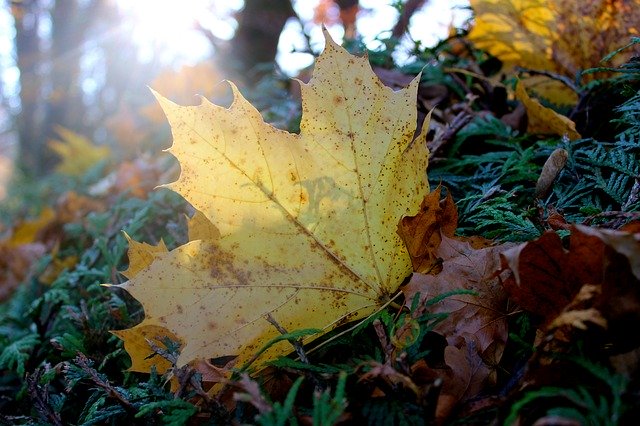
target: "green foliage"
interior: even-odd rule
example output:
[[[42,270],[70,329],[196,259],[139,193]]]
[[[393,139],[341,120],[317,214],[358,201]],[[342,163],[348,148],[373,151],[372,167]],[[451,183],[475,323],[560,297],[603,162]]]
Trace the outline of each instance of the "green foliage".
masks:
[[[554,400],[553,407],[548,409],[544,414],[550,416],[557,416],[561,418],[574,420],[580,425],[609,426],[618,425],[627,407],[623,402],[623,396],[626,392],[630,380],[622,375],[613,373],[601,365],[592,362],[586,359],[574,359],[575,364],[581,367],[585,373],[590,375],[597,379],[597,386],[588,388],[581,386],[573,388],[554,387],[548,386],[526,392],[523,397],[512,405],[505,424],[516,424],[519,416],[523,414],[526,407],[536,403],[540,405],[540,400],[549,399]]]
[[[177,420],[172,424],[179,424],[194,410],[185,406],[185,401],[173,402],[174,396],[165,390],[165,381],[154,376],[142,381],[128,373],[122,374],[130,362],[119,341],[108,330],[124,328],[135,324],[142,315],[141,307],[126,295],[100,287],[101,283],[112,282],[118,271],[125,269],[127,243],[121,231],[125,230],[136,238],[152,241],[163,239],[172,247],[186,239],[186,227],[181,218],[187,207],[183,200],[167,190],[152,191],[147,200],[118,197],[104,213],[93,212],[81,221],[64,224],[58,256],[76,256],[79,260],[72,268],[62,271],[49,286],[37,280],[38,273],[17,289],[13,297],[0,306],[0,412],[19,414],[48,422],[57,417],[65,424],[100,424],[131,417],[148,404],[169,401],[164,413],[170,413]],[[139,416],[160,418],[160,408],[150,406]],[[45,255],[35,267],[35,271],[43,271],[53,258]],[[171,231],[159,224],[175,224]]]
[[[303,381],[303,377],[299,377],[292,385],[283,403],[277,402],[272,405],[271,410],[265,412],[256,417],[256,420],[259,425],[266,426],[284,426],[288,424],[293,426],[298,424],[296,419],[292,413],[294,404],[298,390]]]
[[[324,339],[325,345],[314,351],[307,350],[308,362],[288,356],[270,363],[274,376],[286,376],[287,393],[274,403],[265,379],[259,393],[235,398],[240,401],[264,403],[258,413],[246,404],[231,412],[205,394],[200,376],[187,368],[171,372],[181,383],[179,390],[169,391],[169,375],[144,375],[125,371],[131,364],[120,340],[111,335],[108,330],[128,328],[142,319],[142,307],[124,292],[104,288],[99,284],[121,280],[117,272],[125,269],[127,244],[122,231],[141,241],[154,243],[163,240],[170,249],[187,240],[184,215],[190,208],[172,192],[159,189],[144,200],[123,195],[110,199],[107,211],[90,213],[83,219],[63,225],[58,257],[77,256],[78,263],[59,274],[49,285],[39,281],[34,272],[0,308],[0,424],[184,424],[209,417],[211,424],[248,423],[283,425],[305,422],[325,426],[347,419],[370,425],[414,425],[431,421],[434,410],[401,385],[386,386],[380,377],[368,385],[359,380],[376,365],[386,364],[396,373],[409,377],[413,364],[427,359],[442,364],[442,352],[429,340],[434,326],[447,315],[430,313],[428,307],[443,299],[463,292],[449,292],[427,302],[425,312],[416,317],[418,298],[409,310],[384,309],[354,328],[349,325]],[[474,114],[487,105],[468,103],[474,119],[457,133],[444,152],[431,162],[428,174],[432,185],[444,184],[456,200],[460,217],[458,235],[477,235],[509,241],[529,241],[549,228],[544,219],[554,207],[570,222],[604,224],[614,219],[620,224],[640,211],[638,198],[640,167],[640,93],[638,89],[638,62],[623,66],[624,74],[610,81],[596,81],[584,89],[617,90],[625,99],[615,111],[616,119],[602,125],[615,130],[610,139],[591,137],[571,142],[518,132],[491,114]],[[626,378],[588,360],[576,360],[597,384],[544,387],[526,392],[511,406],[507,423],[543,406],[544,414],[574,419],[583,424],[619,424],[620,417],[629,407],[623,398],[634,385]],[[414,75],[421,70],[423,83],[445,86],[449,93],[441,109],[462,101],[479,86],[473,76],[453,73],[449,69],[488,65],[489,57],[468,47],[468,55],[454,56],[449,51],[455,37],[427,49],[417,43],[413,47],[414,60],[400,70]],[[99,166],[77,181],[58,176],[48,183],[20,180],[0,210],[2,220],[35,214],[69,188],[82,192],[105,172]],[[266,120],[292,131],[299,129],[300,107],[288,94],[286,81],[268,78],[259,84],[250,98],[265,112]],[[530,315],[515,315],[504,358],[525,360],[532,355],[535,326]],[[535,185],[545,160],[558,146],[568,151],[568,160],[545,199],[535,200]],[[369,56],[375,63],[392,68],[397,41],[382,39],[381,48]],[[392,341],[399,328],[408,327],[405,341],[393,341],[395,358],[389,355],[374,331],[374,325]],[[286,340],[297,346],[303,337],[318,330],[289,330],[264,347]],[[47,253],[34,267],[35,272],[44,271],[54,258]],[[513,372],[498,365],[502,386]],[[175,342],[167,342],[168,353],[177,349]],[[380,386],[384,387],[384,397],[373,396]]]
[[[3,343],[4,349],[0,355],[0,369],[15,369],[19,376],[24,376],[25,372],[25,364],[31,356],[35,349],[40,343],[40,337],[36,334],[27,334],[19,338],[15,338],[11,341],[7,341],[7,338]]]

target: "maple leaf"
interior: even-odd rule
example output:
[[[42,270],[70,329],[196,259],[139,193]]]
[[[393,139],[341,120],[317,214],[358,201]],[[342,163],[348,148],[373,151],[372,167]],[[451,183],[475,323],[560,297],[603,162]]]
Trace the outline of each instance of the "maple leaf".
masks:
[[[177,365],[197,360],[237,355],[236,365],[242,365],[278,333],[267,317],[287,330],[314,328],[329,331],[342,323],[369,315],[393,296],[402,280],[411,273],[411,260],[395,228],[401,216],[416,212],[429,187],[426,178],[427,153],[424,130],[415,140],[417,77],[408,87],[396,92],[384,86],[372,71],[367,58],[354,57],[333,42],[325,30],[326,44],[309,84],[301,84],[303,114],[299,136],[266,125],[257,110],[230,83],[235,99],[228,110],[205,101],[194,107],[181,107],[157,95],[173,129],[174,145],[168,150],[179,160],[182,170],[178,181],[166,186],[182,195],[216,227],[219,236],[209,228],[208,238],[191,241],[169,252],[154,252],[152,262],[138,271],[128,282],[120,285],[143,304],[146,319],[138,326],[163,326],[184,343]],[[262,354],[261,361],[292,351],[289,344],[281,341]]]
[[[471,0],[471,5],[475,13],[475,24],[468,37],[478,47],[486,50],[510,67],[517,66],[534,70],[554,72],[572,79],[579,71],[598,66],[601,59],[616,49],[626,44],[631,36],[638,36],[637,23],[640,19],[640,0],[592,0],[577,2],[558,0]],[[563,104],[575,102],[577,96],[560,82],[543,77],[534,77],[523,82],[529,87],[535,87],[536,91],[555,103]],[[612,65],[616,66],[626,61],[634,54],[633,50],[627,50],[613,57]],[[604,74],[583,76],[587,82],[600,77]]]
[[[48,147],[60,156],[61,161],[56,167],[57,172],[73,176],[78,176],[83,174],[100,161],[110,157],[110,149],[107,147],[95,145],[87,138],[62,126],[56,126],[55,132],[59,134],[60,140],[49,140]]]

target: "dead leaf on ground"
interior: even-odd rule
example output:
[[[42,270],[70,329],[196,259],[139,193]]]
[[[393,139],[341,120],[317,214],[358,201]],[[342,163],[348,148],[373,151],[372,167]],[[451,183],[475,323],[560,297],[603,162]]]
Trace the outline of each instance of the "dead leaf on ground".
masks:
[[[500,361],[507,337],[507,296],[502,288],[498,274],[500,267],[500,253],[511,245],[503,245],[474,249],[468,242],[442,236],[442,241],[435,254],[442,259],[442,271],[436,275],[414,274],[410,281],[402,290],[409,305],[416,294],[420,293],[420,298],[423,303],[437,296],[457,290],[471,290],[476,294],[455,294],[423,309],[431,313],[448,313],[447,318],[435,326],[433,331],[442,334],[447,340],[448,345],[445,349],[445,362],[449,368],[447,371],[436,370],[437,374],[444,379],[443,386],[438,404],[438,417],[446,416],[458,403],[476,395],[485,386],[495,380],[495,367]]]
[[[164,326],[185,343],[178,360],[178,367],[194,360],[237,355],[236,366],[242,365],[279,333],[265,317],[269,314],[284,329],[316,328],[328,331],[345,322],[364,317],[389,300],[411,270],[411,260],[395,229],[401,216],[415,213],[428,190],[425,170],[428,156],[423,133],[415,140],[417,77],[408,88],[396,92],[384,86],[373,73],[367,60],[350,55],[326,36],[326,51],[318,58],[311,83],[302,85],[303,111],[300,136],[270,127],[232,84],[235,100],[228,110],[205,101],[198,107],[181,107],[157,95],[171,123],[175,143],[170,150],[183,166],[179,180],[168,187],[180,193],[220,231],[219,240],[194,240],[167,253],[155,253],[153,262],[121,286],[144,304],[146,325]],[[265,352],[257,363],[291,351],[291,345],[282,341]]]
[[[513,300],[523,308],[542,317],[541,329],[547,331],[560,330],[562,335],[555,335],[562,341],[570,341],[571,329],[584,330],[591,324],[606,329],[611,351],[625,351],[640,345],[640,338],[628,334],[628,330],[640,325],[640,234],[574,225],[571,229],[569,248],[565,250],[556,232],[548,231],[538,239],[515,247],[503,253],[503,265],[513,270],[513,277],[504,281],[505,288]]]
[[[536,99],[529,96],[523,83],[518,81],[515,92],[516,98],[522,102],[526,108],[528,121],[527,132],[535,134],[567,136],[571,140],[581,139],[581,135],[577,132],[575,123],[567,117],[560,114],[550,108],[544,106]]]
[[[456,207],[452,197],[448,193],[445,199],[441,200],[441,187],[438,187],[424,198],[419,211],[415,216],[404,217],[399,223],[398,232],[406,245],[411,257],[414,271],[422,273],[436,273],[441,270],[441,262],[436,254],[442,240],[442,235],[452,237],[457,227],[458,216]]]

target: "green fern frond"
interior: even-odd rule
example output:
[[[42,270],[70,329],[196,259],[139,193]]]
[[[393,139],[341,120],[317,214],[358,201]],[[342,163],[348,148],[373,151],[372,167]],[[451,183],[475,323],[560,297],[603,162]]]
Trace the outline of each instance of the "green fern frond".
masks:
[[[34,333],[32,334],[27,334],[14,340],[6,346],[0,355],[0,369],[15,369],[20,377],[24,376],[25,372],[25,365],[34,350],[40,343],[40,337]]]

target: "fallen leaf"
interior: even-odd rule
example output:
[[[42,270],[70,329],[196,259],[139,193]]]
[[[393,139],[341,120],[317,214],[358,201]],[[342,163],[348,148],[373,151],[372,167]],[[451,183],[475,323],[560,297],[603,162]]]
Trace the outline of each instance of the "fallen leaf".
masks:
[[[530,98],[522,82],[518,82],[515,93],[517,99],[523,103],[526,109],[528,122],[527,128],[527,132],[535,134],[567,136],[571,140],[581,139],[581,135],[576,130],[574,122],[568,118],[540,104],[538,100]]]
[[[406,245],[411,257],[414,271],[422,273],[434,273],[440,270],[441,262],[435,254],[442,240],[442,235],[452,237],[457,227],[458,216],[456,207],[449,193],[444,200],[440,200],[441,188],[439,187],[427,195],[421,205],[418,214],[402,218],[398,227],[398,232]]]
[[[402,215],[415,213],[428,189],[425,170],[428,156],[423,133],[414,139],[416,116],[415,102],[419,76],[405,89],[396,92],[384,86],[373,73],[367,59],[352,56],[333,42],[326,32],[326,48],[317,61],[311,83],[302,85],[303,111],[300,136],[270,127],[231,83],[235,100],[228,110],[204,101],[198,107],[181,107],[157,95],[173,129],[174,143],[170,150],[183,167],[179,180],[167,186],[182,195],[220,231],[219,240],[195,240],[166,253],[153,253],[153,261],[122,286],[144,305],[145,319],[139,327],[148,325],[165,327],[184,343],[177,366],[199,359],[237,356],[236,365],[242,365],[270,340],[280,334],[266,318],[268,314],[284,329],[318,328],[326,332],[347,321],[364,317],[391,299],[404,278],[411,273],[411,259],[395,229]],[[262,354],[257,364],[292,350],[288,342],[279,342]]]
[[[482,358],[482,351],[479,350],[476,335],[465,334],[457,346],[450,345],[445,348],[444,357],[448,369],[444,370],[441,394],[445,397],[437,401],[436,418],[443,420],[449,416],[458,403],[477,396],[486,386],[488,380],[494,382],[496,373],[493,367],[488,365]],[[503,349],[501,348],[500,357]]]
[[[430,313],[448,313],[447,318],[435,326],[433,330],[445,336],[450,345],[454,345],[463,334],[467,333],[478,337],[480,350],[484,351],[493,341],[506,341],[506,325],[505,316],[507,312],[506,305],[507,295],[503,290],[497,272],[500,268],[500,253],[511,245],[502,245],[478,249],[473,249],[469,243],[442,236],[442,242],[436,254],[442,259],[443,271],[436,275],[428,275],[415,273],[407,285],[402,288],[409,305],[418,292],[422,301],[427,301],[437,296],[456,290],[470,290],[476,294],[458,294],[443,299],[427,308]]]
[[[544,164],[539,177],[536,183],[535,192],[534,194],[537,199],[543,199],[548,195],[551,188],[556,179],[566,164],[568,157],[568,152],[562,148],[556,148],[551,154]]]
[[[437,417],[445,417],[460,402],[477,395],[478,391],[495,379],[494,367],[500,361],[507,338],[507,296],[502,288],[498,274],[500,267],[500,253],[511,245],[503,245],[474,249],[469,242],[457,240],[443,235],[436,254],[442,261],[442,271],[436,275],[427,275],[415,273],[407,285],[402,289],[409,305],[416,294],[420,294],[421,306],[430,313],[438,313],[449,314],[445,319],[434,326],[433,330],[446,338],[448,345],[445,349],[445,362],[449,369],[438,374],[444,379],[441,397],[438,401]],[[434,304],[425,304],[431,299],[456,290],[472,290],[474,294],[455,294],[441,300]],[[414,312],[416,316],[422,312]]]
[[[149,373],[154,366],[158,374],[163,374],[173,367],[173,363],[169,360],[157,353],[157,348],[166,349],[164,339],[169,339],[175,342],[180,342],[179,338],[166,328],[161,326],[146,324],[123,330],[115,330],[111,332],[125,342],[124,346],[131,359],[132,364],[128,371],[141,372]]]
[[[57,126],[55,130],[58,134],[61,140],[49,140],[48,147],[60,157],[61,161],[56,167],[57,172],[73,176],[79,176],[83,174],[99,162],[110,157],[110,149],[105,146],[98,146],[92,143],[88,138],[61,126]]]
[[[503,266],[513,270],[513,276],[504,282],[504,286],[512,299],[524,309],[540,316],[544,323],[549,323],[571,302],[584,283],[596,284],[603,271],[602,259],[604,247],[596,237],[590,237],[581,233],[572,233],[568,250],[564,249],[561,239],[555,231],[547,231],[539,238],[504,251],[501,255],[503,259]]]
[[[629,329],[640,325],[640,234],[587,227],[580,225],[572,225],[568,251],[564,249],[561,240],[555,232],[548,231],[536,240],[517,246],[502,253],[503,265],[513,270],[513,276],[504,281],[504,285],[511,298],[523,308],[542,317],[540,328],[545,331],[568,325],[583,330],[588,322],[606,329],[612,352],[631,349],[640,344],[640,339],[628,333]]]
[[[32,243],[37,240],[39,235],[55,219],[56,214],[54,209],[47,207],[42,210],[42,211],[36,219],[20,221],[13,228],[10,236],[6,239],[5,244],[10,247],[18,247],[22,245]]]
[[[600,60],[610,53],[628,43],[631,36],[638,36],[637,24],[640,20],[640,0],[592,0],[577,2],[558,0],[471,0],[471,6],[475,13],[475,23],[468,37],[478,47],[486,50],[501,60],[509,68],[516,66],[534,70],[552,72],[573,80],[577,72],[600,65]],[[537,75],[524,81],[525,85],[554,103],[561,104],[575,103],[576,94],[559,81]],[[605,65],[618,66],[639,52],[637,48],[624,50]],[[604,73],[583,75],[585,82],[604,77]]]

